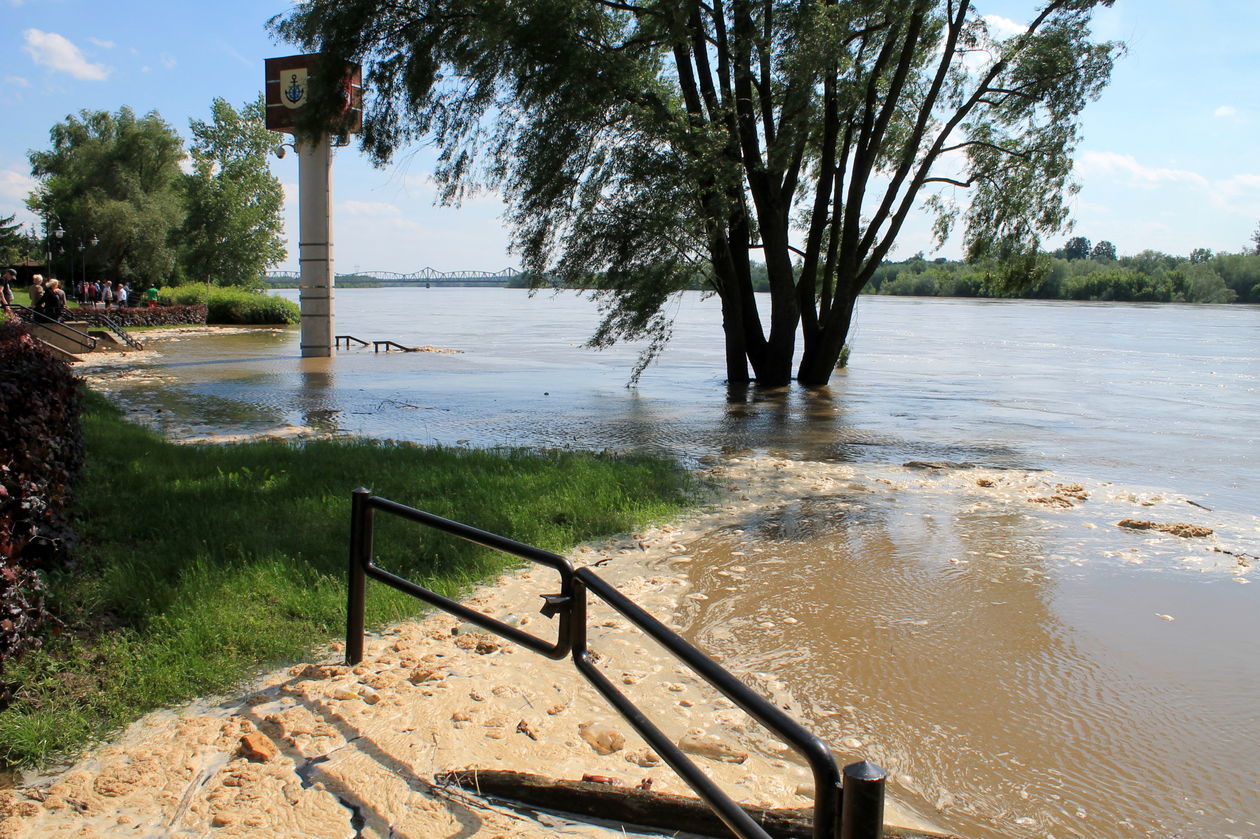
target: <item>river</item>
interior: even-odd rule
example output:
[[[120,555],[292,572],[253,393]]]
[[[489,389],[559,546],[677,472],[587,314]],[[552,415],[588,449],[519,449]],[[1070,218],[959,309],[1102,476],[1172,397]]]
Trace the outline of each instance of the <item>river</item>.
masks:
[[[692,461],[753,455],[817,465],[818,476],[841,464],[857,477],[704,538],[687,570],[698,597],[682,617],[687,634],[738,672],[760,674],[842,751],[873,758],[889,769],[893,793],[940,824],[969,836],[1260,837],[1260,587],[1252,585],[1260,546],[1260,308],[864,297],[857,308],[850,363],[825,390],[726,388],[715,302],[686,294],[675,307],[674,341],[634,387],[626,386],[639,346],[593,351],[582,346],[599,319],[594,305],[579,297],[508,289],[345,289],[337,292],[338,333],[457,352],[378,353],[357,348],[328,359],[299,359],[294,329],[184,338],[112,385],[124,402],[175,434],[260,431],[280,425],[459,446],[540,446],[653,451]],[[1118,518],[1194,522],[1217,531],[1206,541],[1116,528]],[[906,468],[908,460],[967,464],[947,469]]]

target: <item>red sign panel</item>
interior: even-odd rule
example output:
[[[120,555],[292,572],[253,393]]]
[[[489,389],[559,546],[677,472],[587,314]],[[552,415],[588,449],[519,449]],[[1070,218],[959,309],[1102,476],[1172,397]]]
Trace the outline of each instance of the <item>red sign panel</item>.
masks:
[[[297,117],[308,101],[310,81],[321,72],[322,57],[319,53],[265,59],[266,128],[273,130],[295,133],[297,129]],[[342,118],[328,128],[333,133],[355,133],[362,128],[362,79],[360,65],[346,63],[340,65],[341,84],[343,101]]]

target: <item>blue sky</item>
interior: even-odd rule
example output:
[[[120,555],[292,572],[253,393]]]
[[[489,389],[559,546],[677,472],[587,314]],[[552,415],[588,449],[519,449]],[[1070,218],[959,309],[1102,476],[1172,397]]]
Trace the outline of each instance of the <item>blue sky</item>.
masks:
[[[1112,241],[1122,255],[1150,247],[1182,255],[1197,247],[1239,252],[1260,223],[1260,12],[1260,0],[1216,0],[1206,5],[1170,0],[1121,0],[1096,16],[1096,36],[1129,44],[1102,98],[1086,108],[1076,168],[1083,189],[1074,201],[1075,234]],[[32,186],[26,151],[47,147],[49,127],[81,109],[156,111],[186,138],[190,118],[207,118],[210,100],[218,95],[238,105],[255,97],[263,85],[263,59],[298,51],[269,37],[264,22],[290,5],[276,0],[221,0],[213,4],[139,0],[0,0],[0,79],[0,215],[33,222],[22,201]],[[403,153],[389,169],[374,170],[354,147],[338,150],[334,167],[336,270],[496,270],[516,264],[498,219],[503,207],[493,196],[480,196],[456,208],[437,208],[428,175],[431,158],[423,148]],[[290,155],[271,164],[288,191],[289,256],[281,267],[296,267],[296,158]],[[915,221],[903,232],[896,256],[932,249],[926,222]],[[1025,18],[1031,4],[1017,0],[979,1],[981,12],[1018,21]],[[938,255],[958,257],[958,242],[954,239]]]

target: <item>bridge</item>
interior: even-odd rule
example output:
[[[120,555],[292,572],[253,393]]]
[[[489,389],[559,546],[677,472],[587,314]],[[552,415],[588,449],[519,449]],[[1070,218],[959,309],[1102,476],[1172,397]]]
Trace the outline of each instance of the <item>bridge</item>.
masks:
[[[361,285],[415,286],[462,286],[503,287],[508,285],[521,274],[518,270],[509,267],[496,272],[468,270],[444,272],[427,267],[415,272],[403,273],[388,271],[361,271],[336,275],[335,284],[348,286]],[[293,271],[275,271],[265,274],[264,279],[267,284],[279,286],[297,286],[301,275]]]

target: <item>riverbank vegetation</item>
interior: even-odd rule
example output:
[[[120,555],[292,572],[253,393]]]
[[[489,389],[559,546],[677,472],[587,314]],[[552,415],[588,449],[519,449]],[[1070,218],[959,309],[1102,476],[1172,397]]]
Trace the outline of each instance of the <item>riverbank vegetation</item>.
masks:
[[[244,325],[295,324],[300,321],[300,311],[297,304],[288,299],[236,287],[211,285],[206,283],[190,283],[160,290],[159,300],[164,304],[180,306],[203,305],[207,307],[207,323],[218,325],[240,324]]]
[[[290,442],[264,441],[235,445],[177,445],[125,421],[105,399],[88,393],[83,421],[87,466],[73,506],[73,522],[82,539],[72,566],[46,571],[49,607],[64,625],[61,632],[3,670],[8,704],[0,714],[0,760],[12,766],[35,766],[80,749],[153,708],[236,687],[260,669],[299,659],[344,631],[350,490],[362,484],[385,496],[555,551],[675,515],[700,489],[682,468],[661,460],[586,453],[461,450],[355,440]],[[508,567],[508,558],[426,529],[381,517],[375,553],[384,566],[453,597]],[[378,585],[369,585],[368,620],[376,626],[418,613],[418,602]]]
[[[863,292],[869,294],[956,297],[1015,297],[1029,299],[1211,303],[1260,303],[1260,253],[1213,253],[1200,248],[1187,257],[1179,257],[1148,249],[1132,256],[1110,256],[1069,259],[1062,252],[1038,254],[1035,260],[1019,264],[977,263],[925,259],[921,254],[908,260],[882,264]]]

